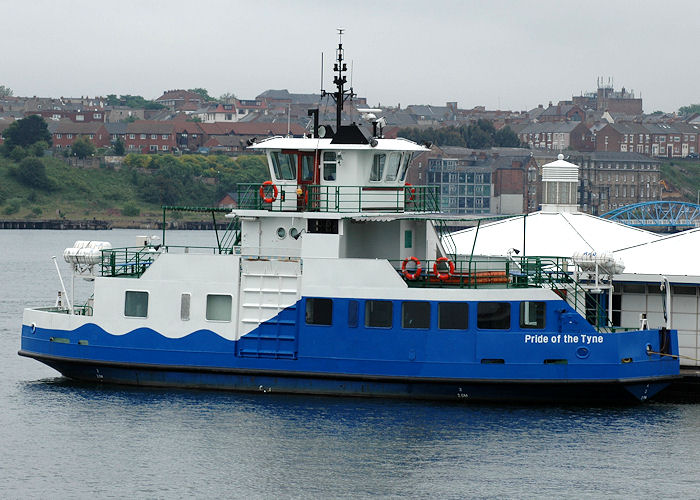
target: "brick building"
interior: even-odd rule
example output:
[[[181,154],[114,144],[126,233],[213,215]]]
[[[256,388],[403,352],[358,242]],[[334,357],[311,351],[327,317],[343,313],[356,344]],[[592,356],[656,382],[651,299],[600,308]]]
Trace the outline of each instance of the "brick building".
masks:
[[[171,121],[155,121],[139,120],[127,125],[125,140],[125,147],[127,152],[139,152],[143,153],[170,152],[177,145],[175,134],[175,122]]]
[[[610,152],[594,152],[581,155],[574,155],[568,160],[580,166],[578,203],[581,210],[594,215],[600,215],[616,208],[635,203],[659,200],[661,196],[660,171],[660,162],[638,153]]]
[[[565,122],[557,121],[552,122],[532,123],[521,129],[517,134],[520,141],[531,148],[543,149],[557,151],[562,151],[568,149],[572,149],[578,151],[594,151],[593,133],[582,122],[574,121]]]
[[[78,123],[67,120],[62,120],[57,122],[52,121],[48,123],[48,129],[52,136],[52,145],[55,150],[70,148],[79,137],[84,137],[89,139],[97,148],[110,146],[110,135],[103,122],[96,122]]]

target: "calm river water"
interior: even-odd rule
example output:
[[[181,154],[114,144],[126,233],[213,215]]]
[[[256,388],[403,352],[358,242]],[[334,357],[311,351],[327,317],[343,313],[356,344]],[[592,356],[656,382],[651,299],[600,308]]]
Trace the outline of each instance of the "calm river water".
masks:
[[[23,306],[53,303],[60,285],[51,257],[56,254],[69,287],[69,272],[61,251],[78,239],[110,240],[114,246],[132,245],[140,231],[69,232],[0,230],[0,498],[360,498],[373,496],[389,498],[700,498],[700,405],[654,403],[626,408],[483,406],[387,400],[240,394],[217,392],[137,389],[72,383],[38,362],[17,356]],[[190,239],[204,245],[213,244],[213,234],[172,232],[168,242],[174,244]]]

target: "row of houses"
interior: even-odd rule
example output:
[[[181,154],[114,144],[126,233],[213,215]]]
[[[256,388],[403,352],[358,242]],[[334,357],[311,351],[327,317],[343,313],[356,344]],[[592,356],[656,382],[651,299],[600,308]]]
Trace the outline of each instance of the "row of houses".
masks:
[[[508,214],[531,213],[539,210],[543,202],[542,166],[554,160],[551,154],[534,155],[532,151],[524,148],[493,148],[489,150],[473,150],[466,148],[432,146],[430,151],[417,156],[408,174],[407,181],[415,185],[435,185],[439,187],[441,210],[453,214]],[[670,192],[661,179],[660,161],[638,153],[622,152],[585,152],[573,153],[567,157],[568,161],[579,166],[579,176],[575,198],[580,211],[597,216],[620,207],[636,203],[671,198],[679,194]]]
[[[104,123],[98,122],[78,123],[67,120],[49,122],[48,127],[51,134],[54,149],[59,151],[69,148],[80,137],[88,138],[96,147],[108,147],[121,139],[127,152],[144,153],[164,153],[178,151],[188,152],[206,149],[212,151],[234,152],[244,149],[248,139],[279,135],[301,136],[304,132],[303,128],[296,124],[276,123],[236,123],[228,124],[191,122],[184,120],[161,121],[141,120],[129,123]]]
[[[542,122],[525,125],[516,130],[519,140],[530,148],[557,151],[572,150],[582,152],[590,151],[627,153],[632,152],[659,158],[677,158],[696,157],[700,149],[700,116],[688,121],[676,121],[671,123],[609,122],[589,127],[584,123],[576,121],[562,122]]]

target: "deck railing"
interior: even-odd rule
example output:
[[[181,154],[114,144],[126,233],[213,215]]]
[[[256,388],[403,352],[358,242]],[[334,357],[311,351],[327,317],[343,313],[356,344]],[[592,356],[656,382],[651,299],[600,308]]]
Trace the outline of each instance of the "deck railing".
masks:
[[[533,257],[527,256],[501,260],[487,259],[471,259],[453,260],[444,258],[420,262],[413,258],[402,261],[392,261],[393,265],[410,287],[498,288],[514,288],[543,287],[552,289],[601,332],[609,332],[628,329],[613,326],[609,320],[605,307],[600,300],[601,294],[593,294],[586,290],[574,279],[569,259],[561,257]]]
[[[359,186],[309,185],[283,185],[237,184],[238,208],[277,211],[305,211],[347,213],[372,211],[399,212],[439,212],[439,186],[373,186],[369,185]]]

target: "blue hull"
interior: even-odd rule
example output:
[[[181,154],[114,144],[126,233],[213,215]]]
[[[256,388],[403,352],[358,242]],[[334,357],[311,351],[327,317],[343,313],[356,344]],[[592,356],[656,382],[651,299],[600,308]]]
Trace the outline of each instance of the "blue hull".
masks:
[[[459,401],[557,403],[610,403],[619,404],[639,402],[650,398],[669,385],[671,377],[660,377],[656,380],[633,381],[629,380],[601,380],[593,382],[575,381],[513,381],[430,380],[416,378],[351,376],[344,374],[334,374],[249,372],[236,370],[110,363],[55,358],[19,351],[20,355],[36,359],[54,368],[68,378],[82,381],[153,387],[229,390],[247,392],[357,396]]]
[[[601,402],[643,401],[663,389],[680,372],[677,358],[648,354],[646,350],[678,354],[676,333],[656,330],[599,334],[575,313],[567,323],[554,317],[547,324],[558,325],[558,329],[521,330],[514,321],[510,328],[498,331],[473,328],[464,331],[442,330],[434,323],[423,329],[402,328],[398,316],[392,328],[364,327],[362,321],[347,321],[348,301],[336,298],[335,307],[339,320],[327,325],[308,325],[300,313],[305,307],[292,306],[236,341],[228,340],[210,330],[199,330],[181,338],[169,338],[149,328],[139,328],[123,335],[114,335],[89,322],[70,332],[23,325],[21,354],[52,366],[67,377],[82,380],[148,386],[221,389],[241,391],[395,397],[470,401]]]

